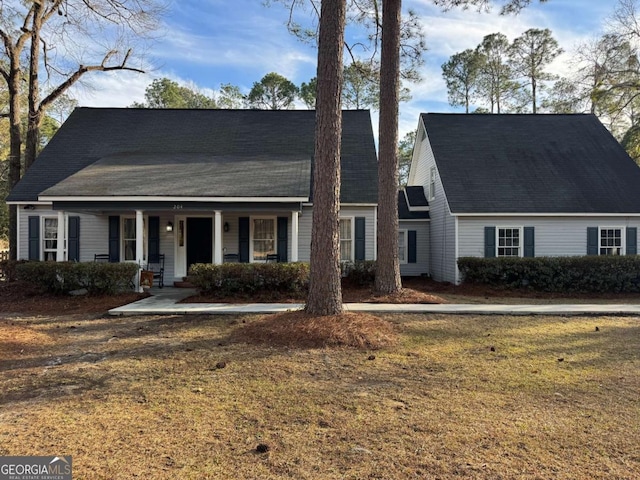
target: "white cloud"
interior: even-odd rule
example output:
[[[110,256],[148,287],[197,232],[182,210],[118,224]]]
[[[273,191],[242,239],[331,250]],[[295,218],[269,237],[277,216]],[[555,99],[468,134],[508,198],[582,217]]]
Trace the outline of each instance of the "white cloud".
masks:
[[[70,91],[70,95],[78,101],[79,106],[100,107],[125,107],[130,105],[136,101],[140,102],[144,100],[145,87],[154,79],[151,75],[125,71],[116,71],[105,73],[101,72],[91,73],[84,77],[82,84],[76,84]]]

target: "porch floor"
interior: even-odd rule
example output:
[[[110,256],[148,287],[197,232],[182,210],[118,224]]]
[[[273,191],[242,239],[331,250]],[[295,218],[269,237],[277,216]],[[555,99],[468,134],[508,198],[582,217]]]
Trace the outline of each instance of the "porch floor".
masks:
[[[355,311],[375,313],[435,313],[458,314],[517,315],[640,315],[640,304],[573,304],[539,305],[445,304],[384,304],[362,303],[345,303],[344,307],[345,311]],[[133,303],[109,310],[109,315],[120,316],[146,315],[209,314],[261,314],[276,313],[305,308],[303,304],[250,303],[240,304],[214,303],[177,303],[195,293],[195,289],[165,287],[161,289],[156,287],[151,289],[151,296]]]

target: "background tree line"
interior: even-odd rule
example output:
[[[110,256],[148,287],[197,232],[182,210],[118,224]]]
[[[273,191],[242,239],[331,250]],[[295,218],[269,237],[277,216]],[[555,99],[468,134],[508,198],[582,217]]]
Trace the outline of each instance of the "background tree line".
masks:
[[[137,108],[182,108],[269,109],[274,110],[296,108],[302,105],[309,109],[315,109],[317,92],[317,79],[314,77],[298,86],[287,78],[275,72],[271,72],[255,82],[250,90],[243,94],[241,87],[230,84],[221,84],[219,90],[207,94],[195,87],[180,84],[167,78],[154,79],[145,91],[145,101],[135,102],[130,106]],[[377,109],[379,104],[378,80],[376,72],[368,65],[356,60],[343,68],[342,91],[343,109]],[[403,99],[410,99],[408,89],[403,89]]]
[[[549,72],[550,63],[563,51],[549,29],[529,29],[511,42],[501,32],[485,36],[478,46],[454,54],[442,66],[442,73],[446,83],[450,106],[464,107],[466,113],[592,113],[598,116],[636,162],[640,163],[640,21],[635,0],[620,0],[606,23],[607,29],[599,35],[572,48],[568,62],[570,75],[558,76]]]

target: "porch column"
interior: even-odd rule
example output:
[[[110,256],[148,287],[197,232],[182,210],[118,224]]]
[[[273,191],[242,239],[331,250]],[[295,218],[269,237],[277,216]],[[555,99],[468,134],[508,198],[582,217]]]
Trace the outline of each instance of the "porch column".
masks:
[[[214,264],[222,264],[223,258],[222,223],[222,212],[216,209],[214,220]]]
[[[298,262],[298,247],[299,225],[299,211],[292,211],[291,220],[291,262]]]
[[[63,211],[57,211],[57,235],[56,262],[62,262],[66,260],[65,255],[65,217]]]
[[[136,229],[136,262],[139,266],[138,273],[136,281],[136,287],[139,292],[143,291],[140,285],[140,271],[142,267],[144,260],[144,236],[143,213],[140,209],[135,211]]]

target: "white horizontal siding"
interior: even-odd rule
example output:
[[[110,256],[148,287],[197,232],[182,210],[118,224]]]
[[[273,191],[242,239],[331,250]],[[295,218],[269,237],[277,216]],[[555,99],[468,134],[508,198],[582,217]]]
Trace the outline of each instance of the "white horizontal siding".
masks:
[[[420,119],[416,144],[414,148],[409,185],[419,185],[423,187],[428,197],[431,167],[436,167],[435,197],[429,200],[430,220],[429,232],[430,237],[429,248],[430,256],[428,260],[428,273],[434,280],[441,281],[455,282],[457,267],[455,263],[455,219],[450,213],[443,186],[440,178],[435,159],[428,136]],[[421,141],[420,132],[424,132],[424,137]]]
[[[409,185],[420,185],[426,187],[428,187],[430,178],[430,169],[435,163],[434,155],[429,142],[428,138],[421,120],[419,121],[418,132],[416,139],[416,143],[414,146],[414,155],[412,159],[412,163],[410,172]],[[420,132],[424,132],[424,136],[421,141]],[[429,188],[425,188],[425,191],[428,195],[428,189]]]
[[[80,262],[93,261],[95,253],[108,253],[108,219],[104,217],[72,212],[64,212],[67,217],[74,216],[80,217]],[[18,237],[18,259],[28,259],[28,218],[32,216],[57,218],[58,212],[53,210],[50,207],[38,206],[33,210],[21,210],[19,214]],[[40,231],[40,237],[42,243],[42,231]]]
[[[365,217],[365,260],[374,260],[375,244],[374,240],[375,236],[375,213],[376,211],[374,207],[360,207],[344,206],[339,213],[340,217]],[[310,259],[310,253],[312,222],[312,207],[304,207],[301,215],[299,219],[299,260],[308,262]]]
[[[404,222],[400,219],[399,228],[408,232],[412,230],[416,231],[416,263],[404,263],[400,264],[400,271],[402,276],[418,276],[429,273],[429,258],[430,254],[429,247],[429,229],[430,227],[428,222]]]
[[[305,262],[309,262],[310,258],[311,232],[312,228],[312,207],[303,207],[299,220],[299,260]]]
[[[605,216],[591,217],[521,217],[459,217],[459,256],[484,257],[484,226],[522,227],[535,227],[535,256],[578,256],[587,254],[587,227],[640,227],[640,217],[609,217]]]

